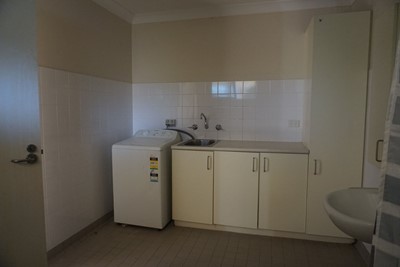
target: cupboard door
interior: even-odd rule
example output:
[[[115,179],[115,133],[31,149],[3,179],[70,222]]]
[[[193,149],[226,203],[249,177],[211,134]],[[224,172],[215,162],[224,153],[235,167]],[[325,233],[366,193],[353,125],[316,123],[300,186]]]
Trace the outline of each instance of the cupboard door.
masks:
[[[250,228],[257,228],[258,198],[258,185],[259,153],[227,152],[219,152],[214,152],[215,161],[214,178],[214,224]]]
[[[199,223],[209,224],[213,224],[213,152],[205,151],[196,151],[172,150],[172,219],[177,220]]]
[[[310,140],[309,147],[310,151],[307,218],[307,233],[311,234],[344,237],[347,236],[336,228],[327,215],[323,206],[324,199],[328,193],[340,189],[351,187],[361,186],[362,178],[365,119],[368,65],[370,18],[370,12],[350,13],[318,16],[314,19],[311,105],[310,126]]]
[[[260,153],[260,163],[259,202],[259,229],[265,229],[298,232],[305,232],[306,208],[307,175],[308,163],[308,155],[304,154],[288,154],[266,153]]]

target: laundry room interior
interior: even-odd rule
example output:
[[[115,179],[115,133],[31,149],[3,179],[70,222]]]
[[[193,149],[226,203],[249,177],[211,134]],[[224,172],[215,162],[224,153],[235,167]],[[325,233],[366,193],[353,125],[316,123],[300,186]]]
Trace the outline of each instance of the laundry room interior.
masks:
[[[381,185],[381,164],[386,115],[395,61],[396,45],[399,31],[398,4],[395,0],[288,1],[223,1],[190,1],[193,5],[175,0],[171,10],[163,10],[164,1],[133,5],[135,1],[119,0],[36,0],[37,55],[40,103],[43,195],[47,254],[55,257],[103,224],[112,221],[114,208],[112,146],[142,130],[180,129],[194,135],[195,139],[216,140],[215,150],[206,150],[207,169],[213,168],[214,180],[220,163],[228,168],[245,161],[239,158],[224,159],[222,141],[232,141],[233,147],[225,151],[258,154],[251,157],[253,172],[272,167],[274,153],[290,154],[289,148],[262,151],[263,144],[303,144],[293,148],[293,154],[305,156],[301,171],[305,172],[303,183],[290,181],[276,191],[278,195],[292,194],[291,187],[305,187],[302,194],[304,214],[299,215],[293,210],[289,211],[284,223],[267,221],[277,227],[260,229],[261,211],[255,210],[255,226],[243,226],[238,222],[249,213],[240,214],[236,221],[233,211],[217,213],[226,204],[226,198],[216,207],[218,185],[224,193],[224,181],[213,180],[210,196],[209,222],[184,217],[183,209],[204,211],[196,206],[179,209],[179,214],[172,212],[179,224],[171,222],[169,227],[298,239],[347,244],[362,258],[360,265],[340,265],[345,266],[368,266],[372,242],[351,243],[355,240],[346,234],[334,234],[328,215],[307,215],[313,208],[323,211],[323,203],[316,204],[311,191],[319,191],[318,187],[313,188],[312,172],[332,171],[334,175],[343,175],[345,170],[331,170],[331,165],[313,158],[312,143],[321,135],[334,136],[327,148],[336,147],[336,167],[346,161],[353,162],[349,172],[355,176],[342,185],[333,183],[330,191],[325,185],[318,185],[323,193],[352,187],[377,188]],[[333,67],[316,69],[318,58],[325,50],[318,48],[319,42],[332,47],[336,44],[335,38],[321,37],[327,30],[319,29],[318,22],[339,22],[355,20],[355,43],[343,44],[341,52],[356,63],[342,66],[347,72],[341,75],[357,88],[357,93],[325,94],[326,102],[335,101],[336,112],[326,108],[337,116],[324,116],[324,103],[313,104],[323,96],[313,93],[316,85],[327,83],[325,79],[332,79],[338,88],[348,86],[323,71],[332,71]],[[187,170],[186,166],[199,158],[182,154],[180,163],[169,162],[172,176],[186,177],[197,172],[196,166]],[[289,230],[281,227],[288,219],[294,223],[297,217],[301,222]],[[316,135],[313,131],[314,122],[335,125],[327,128],[320,127]],[[186,190],[195,198],[202,185]],[[187,153],[177,143],[171,153]],[[326,221],[330,223],[326,235],[319,223]],[[337,64],[339,56],[320,56]],[[261,180],[257,180],[257,208],[262,205],[258,197]],[[298,161],[284,165],[284,169],[297,168]],[[177,133],[181,142],[190,139],[185,133]],[[152,164],[159,168],[152,155],[145,168]],[[335,250],[329,257],[340,257],[340,250]],[[207,202],[201,195],[196,205]],[[138,8],[136,15],[128,8]],[[172,168],[182,168],[182,175]],[[285,200],[272,205],[286,205]],[[171,120],[172,125],[167,127],[166,120]],[[356,57],[362,58],[362,62],[355,61]],[[351,132],[341,131],[341,126]],[[226,189],[234,186],[228,182]],[[250,148],[244,148],[244,141]]]

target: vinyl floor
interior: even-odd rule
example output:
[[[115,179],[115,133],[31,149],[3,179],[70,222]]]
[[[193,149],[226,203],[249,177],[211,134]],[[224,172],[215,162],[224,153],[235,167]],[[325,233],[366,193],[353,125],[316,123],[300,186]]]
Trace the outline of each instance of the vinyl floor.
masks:
[[[353,245],[300,240],[285,238],[270,237],[178,227],[171,224],[161,231],[152,229],[130,226],[123,227],[109,220],[49,259],[49,267],[80,266],[191,266],[243,266],[306,267],[348,267],[367,266]]]

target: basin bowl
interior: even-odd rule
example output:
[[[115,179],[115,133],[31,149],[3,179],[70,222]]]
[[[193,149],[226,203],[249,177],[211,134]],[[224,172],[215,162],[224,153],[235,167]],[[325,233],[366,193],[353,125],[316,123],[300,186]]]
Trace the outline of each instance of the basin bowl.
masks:
[[[378,189],[374,188],[351,188],[337,191],[328,194],[325,199],[324,204],[325,209],[332,222],[341,230],[348,235],[362,242],[371,243],[375,224],[376,212],[378,201]]]
[[[197,146],[206,147],[213,146],[216,142],[216,140],[212,139],[192,139],[180,144],[183,146]]]

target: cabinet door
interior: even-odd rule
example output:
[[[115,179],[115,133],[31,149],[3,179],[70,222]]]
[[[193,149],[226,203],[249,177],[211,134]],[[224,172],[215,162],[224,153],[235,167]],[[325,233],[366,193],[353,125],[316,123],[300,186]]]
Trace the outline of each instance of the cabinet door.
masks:
[[[261,153],[260,158],[261,165],[260,170],[259,195],[259,229],[266,229],[297,232],[305,232],[306,208],[307,175],[308,163],[308,155],[302,154],[289,154]]]
[[[307,233],[312,234],[345,237],[343,233],[335,227],[328,217],[323,207],[323,201],[328,193],[340,189],[356,186],[361,186],[362,178],[366,99],[370,22],[370,12],[365,12],[317,16],[314,20],[311,105],[310,126],[310,151],[307,220]]]
[[[195,151],[173,150],[172,153],[172,219],[177,220],[208,224],[212,224],[213,206],[213,152],[203,151]]]
[[[259,157],[259,153],[224,152],[214,152],[215,159],[214,178],[214,223],[221,225],[242,227],[251,228],[257,228],[258,196],[258,177]]]

